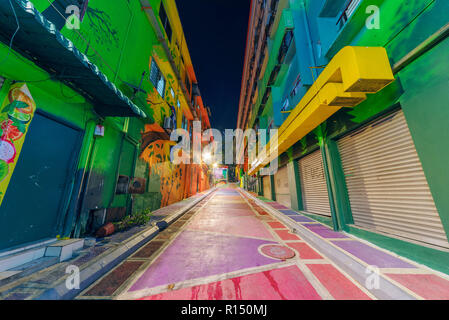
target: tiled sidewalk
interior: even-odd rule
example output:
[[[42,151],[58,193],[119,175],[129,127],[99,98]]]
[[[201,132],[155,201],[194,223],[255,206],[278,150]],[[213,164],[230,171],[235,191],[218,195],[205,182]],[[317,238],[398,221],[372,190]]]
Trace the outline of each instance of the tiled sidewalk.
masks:
[[[371,244],[367,242],[346,234],[333,231],[327,226],[315,221],[276,202],[266,202],[266,204],[290,221],[292,226],[296,226],[299,236],[308,230],[316,236],[321,241],[331,245],[332,249],[340,251],[355,261],[368,268],[369,266],[378,268],[383,278],[402,290],[412,298],[419,299],[440,299],[445,300],[449,299],[449,277],[426,267]],[[246,195],[251,202],[258,206],[256,202],[263,205],[261,201],[258,201],[252,197]]]
[[[219,300],[304,299],[308,300],[325,299],[448,299],[449,283],[446,277],[350,236],[333,231],[326,226],[276,203],[264,203],[244,192],[234,188],[222,188],[215,192],[196,213],[182,218],[115,269],[82,293],[78,299]],[[296,254],[292,259],[281,260],[265,255],[263,248],[274,244],[293,249]],[[369,265],[376,265],[380,271],[379,288],[366,289],[367,269]]]

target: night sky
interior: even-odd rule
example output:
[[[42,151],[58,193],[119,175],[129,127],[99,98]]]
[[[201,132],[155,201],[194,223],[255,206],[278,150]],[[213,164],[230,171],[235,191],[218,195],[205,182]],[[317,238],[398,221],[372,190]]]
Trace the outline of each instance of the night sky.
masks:
[[[236,126],[240,93],[250,6],[250,0],[177,0],[176,2],[188,45],[203,100],[206,106],[210,106],[212,114],[211,121],[212,127],[222,130],[227,128],[234,129]]]

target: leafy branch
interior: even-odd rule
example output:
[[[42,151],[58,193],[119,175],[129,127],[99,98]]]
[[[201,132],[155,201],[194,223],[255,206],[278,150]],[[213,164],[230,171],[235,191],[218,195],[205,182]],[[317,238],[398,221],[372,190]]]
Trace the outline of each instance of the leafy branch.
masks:
[[[140,213],[134,214],[135,215],[125,217],[122,221],[115,223],[114,224],[115,230],[120,231],[124,231],[136,226],[139,226],[144,225],[150,222],[152,215],[151,211],[148,209]]]

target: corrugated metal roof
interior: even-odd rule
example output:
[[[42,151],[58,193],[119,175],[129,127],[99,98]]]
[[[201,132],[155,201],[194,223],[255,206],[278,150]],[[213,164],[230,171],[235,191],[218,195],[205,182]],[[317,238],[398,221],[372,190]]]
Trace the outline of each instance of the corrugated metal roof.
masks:
[[[146,117],[146,114],[118,89],[96,65],[89,61],[88,57],[77,49],[72,42],[61,34],[52,22],[48,21],[33,5],[29,0],[12,0],[20,25],[20,29],[15,36],[12,48],[30,59],[39,66],[81,94],[93,103],[95,111],[102,116]],[[0,40],[8,45],[17,28],[17,24],[9,1],[0,1]]]

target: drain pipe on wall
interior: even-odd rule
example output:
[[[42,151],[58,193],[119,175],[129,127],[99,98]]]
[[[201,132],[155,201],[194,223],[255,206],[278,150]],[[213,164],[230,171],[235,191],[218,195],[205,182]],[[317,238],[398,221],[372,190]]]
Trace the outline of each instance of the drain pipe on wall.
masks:
[[[86,156],[83,159],[82,165],[83,169],[80,186],[79,190],[77,192],[77,196],[74,201],[73,208],[73,224],[68,232],[71,232],[73,237],[77,238],[80,234],[80,225],[82,217],[82,209],[84,201],[84,196],[88,185],[90,180],[93,164],[96,154],[97,149],[96,146],[96,139],[94,136],[95,128],[97,120],[93,119],[88,121],[88,123],[86,126],[86,133],[88,141],[89,146],[85,152]]]
[[[97,120],[95,119],[91,119],[86,122],[85,133],[82,150],[79,157],[78,169],[74,180],[72,184],[71,197],[67,208],[67,212],[63,226],[63,231],[62,233],[64,237],[69,236],[74,230],[78,218],[77,214],[80,202],[80,198],[84,189],[84,184],[87,178],[87,168],[89,165],[95,142],[94,141],[94,133]]]
[[[130,21],[129,21],[125,38],[122,49],[121,50],[117,68],[114,79],[114,83],[116,83],[122,64],[123,58],[123,54],[124,52],[128,41],[129,35],[134,18],[134,13],[130,6],[129,2],[125,1],[127,3],[129,11],[130,11],[131,15]]]

